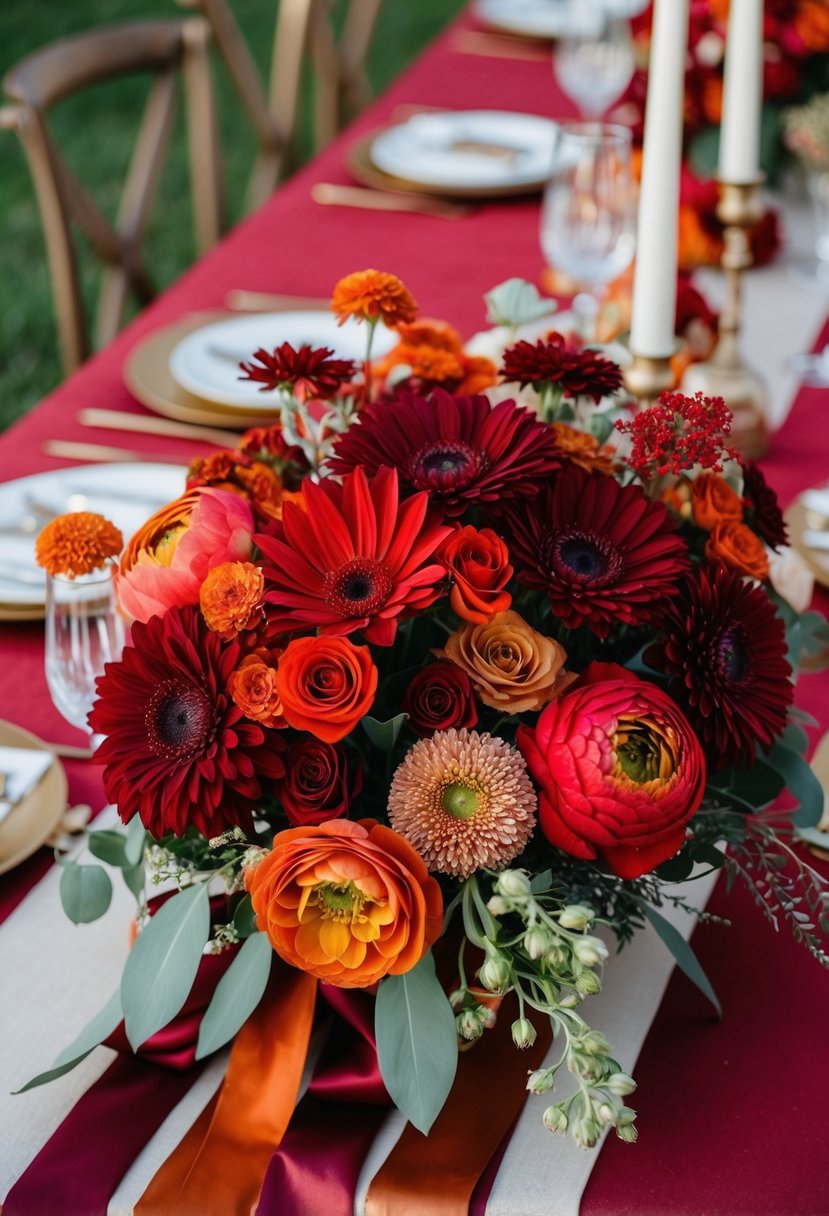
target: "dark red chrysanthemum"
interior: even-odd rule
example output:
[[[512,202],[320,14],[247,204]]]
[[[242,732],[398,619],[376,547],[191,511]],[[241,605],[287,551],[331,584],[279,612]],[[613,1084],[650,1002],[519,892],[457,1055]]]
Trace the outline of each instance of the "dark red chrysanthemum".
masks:
[[[313,348],[305,344],[298,349],[285,341],[270,353],[262,348],[256,350],[250,363],[241,362],[240,366],[244,374],[240,378],[262,383],[260,391],[271,391],[281,386],[289,388],[301,403],[312,398],[327,399],[335,395],[344,383],[353,377],[355,368],[354,361],[333,358],[334,352],[331,348]]]
[[[571,465],[536,499],[518,509],[508,507],[505,517],[510,553],[521,583],[548,592],[552,611],[571,629],[586,623],[598,637],[606,637],[614,621],[638,626],[658,620],[679,579],[689,569],[688,551],[664,505],[649,499],[637,484],[622,486],[612,478]]]
[[[711,762],[717,766],[728,764],[748,765],[754,758],[757,744],[767,749],[786,727],[786,712],[793,699],[792,671],[786,659],[785,628],[766,592],[734,571],[701,566],[694,571],[667,612],[663,626],[664,640],[647,650],[646,661],[671,677],[670,692],[683,707],[700,738]]]
[[[397,472],[382,467],[370,483],[359,467],[338,483],[329,478],[318,484],[306,480],[303,485],[305,510],[286,502],[281,521],[270,535],[256,537],[265,558],[266,602],[274,607],[268,614],[274,630],[292,633],[317,628],[324,634],[346,635],[360,629],[367,641],[388,646],[394,641],[398,618],[417,614],[439,598],[446,567],[434,556],[451,530],[428,517],[428,496],[422,492],[399,504]]]
[[[438,387],[429,398],[402,389],[393,399],[366,406],[355,423],[337,443],[330,463],[333,471],[341,474],[361,465],[369,475],[383,465],[397,468],[402,486],[407,492],[426,491],[447,516],[460,516],[471,503],[531,496],[537,492],[541,481],[561,464],[555,434],[527,410],[510,400],[492,407],[485,396],[455,397]]]
[[[504,380],[518,382],[522,387],[531,384],[548,384],[560,387],[564,395],[569,397],[590,396],[597,405],[602,397],[617,392],[622,383],[622,372],[620,366],[591,348],[580,348],[567,342],[562,334],[553,332],[546,340],[540,339],[534,344],[527,341],[520,341],[504,352],[502,376]]]
[[[769,546],[776,549],[788,543],[787,529],[776,493],[767,483],[762,471],[753,461],[743,461],[742,468],[744,481],[743,490],[743,497],[746,510],[746,520]]]
[[[226,690],[228,680],[243,654],[236,642],[224,643],[205,624],[197,606],[187,606],[133,625],[130,642],[119,661],[108,665],[97,683],[98,698],[88,718],[93,731],[107,736],[96,753],[96,761],[105,764],[103,776],[106,794],[126,823],[136,814],[156,839],[171,833],[181,837],[189,826],[210,838],[237,824],[248,830],[252,825],[251,812],[262,796],[260,777],[279,778],[285,770],[273,734],[243,717]]]

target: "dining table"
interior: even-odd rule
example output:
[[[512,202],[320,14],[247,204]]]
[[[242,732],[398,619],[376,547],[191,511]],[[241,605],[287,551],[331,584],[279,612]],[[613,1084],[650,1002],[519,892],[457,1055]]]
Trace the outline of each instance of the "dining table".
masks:
[[[650,1007],[639,1009],[631,994],[602,1006],[610,1020],[634,1022],[624,1063],[636,1075],[639,1140],[634,1146],[612,1137],[587,1152],[540,1128],[543,1099],[529,1097],[513,1135],[489,1164],[469,1210],[524,1216],[816,1216],[829,1212],[829,1158],[826,1111],[829,976],[783,924],[771,925],[745,888],[720,878],[701,898],[706,913],[693,930],[693,947],[722,1004],[721,1017],[667,956],[656,963],[658,943],[637,962]],[[182,465],[216,448],[201,439],[119,433],[82,424],[80,411],[99,408],[138,418],[148,413],[124,384],[124,366],[131,352],[154,332],[197,312],[222,312],[232,290],[326,299],[341,276],[369,267],[398,274],[418,302],[420,316],[446,319],[467,337],[487,326],[483,293],[515,275],[539,283],[545,266],[539,243],[539,195],[473,200],[460,216],[325,205],[313,196],[318,183],[353,184],[348,155],[374,130],[418,108],[513,110],[562,120],[577,116],[553,80],[548,51],[539,44],[481,40],[473,11],[467,10],[441,33],[403,74],[329,145],[138,315],[120,334],[0,437],[0,481],[68,467],[74,462],[46,454],[43,445],[56,439],[117,445]],[[44,847],[0,878],[0,945],[3,1064],[0,1091],[0,1198],[8,1201],[7,1216],[78,1210],[44,1194],[39,1208],[30,1191],[16,1203],[15,1187],[114,1054],[98,1047],[78,1070],[41,1089],[9,1095],[51,1062],[107,997],[96,967],[116,977],[127,948],[128,905],[122,900],[96,925],[76,926],[65,921],[58,897],[58,868],[51,850]],[[785,359],[829,343],[829,297],[809,291],[787,275],[782,261],[747,275],[744,350],[771,386],[774,427],[762,468],[785,506],[806,488],[829,480],[829,388],[799,386]],[[58,744],[84,744],[84,736],[64,721],[50,699],[44,674],[43,621],[0,622],[0,714],[11,723]],[[162,1151],[138,1164],[124,1159],[88,1213],[129,1214]],[[158,1140],[183,1135],[221,1078],[222,1058],[203,1069],[176,1124],[174,1109],[159,1123]],[[89,759],[65,758],[70,804],[87,804],[108,819],[100,772]],[[795,704],[819,724],[808,729],[814,747],[829,722],[829,675],[815,672],[800,678]],[[439,1181],[429,1177],[429,1144],[423,1139],[423,1191],[406,1212],[441,1213]],[[633,944],[607,964],[612,994],[614,968],[624,971]],[[92,1171],[94,1156],[76,1144],[77,1168]],[[814,605],[825,612],[829,597],[818,587]],[[497,1103],[499,1078],[492,1076],[492,1100]]]

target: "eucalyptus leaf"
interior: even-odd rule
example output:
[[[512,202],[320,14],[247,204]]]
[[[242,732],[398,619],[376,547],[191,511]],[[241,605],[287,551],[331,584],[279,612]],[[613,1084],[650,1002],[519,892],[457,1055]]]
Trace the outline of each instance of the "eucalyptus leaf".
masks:
[[[785,779],[770,763],[758,758],[750,769],[734,768],[726,768],[718,771],[715,775],[715,779],[709,782],[709,787],[715,794],[720,793],[726,797],[730,795],[754,809],[758,809],[769,804],[775,800],[785,787]]]
[[[655,872],[661,880],[668,882],[681,882],[688,878],[693,870],[694,860],[688,847],[682,849],[675,855],[659,865]]]
[[[247,938],[225,974],[219,982],[201,1024],[195,1058],[201,1059],[215,1051],[232,1039],[259,1003],[266,987],[273,958],[273,950],[267,935],[256,933]]]
[[[87,847],[94,856],[110,865],[121,868],[130,864],[125,851],[127,840],[126,834],[114,829],[105,829],[87,832]]]
[[[644,903],[643,907],[646,916],[663,942],[673,955],[678,966],[712,1004],[720,1018],[722,1014],[721,1005],[708,979],[690,945],[673,925],[650,905]]]
[[[249,894],[245,894],[237,905],[233,915],[232,923],[239,937],[246,938],[257,932],[256,914],[253,909],[251,898]]]
[[[493,324],[515,327],[535,321],[556,311],[557,307],[556,301],[541,296],[534,284],[520,278],[516,277],[504,281],[485,294],[484,299],[487,309],[487,319]]]
[[[132,865],[136,865],[143,860],[144,850],[147,836],[147,832],[137,813],[132,818],[127,826],[125,851],[128,862]]]
[[[51,1081],[69,1072],[87,1056],[116,1029],[122,1017],[120,993],[117,989],[103,1009],[92,1019],[71,1044],[58,1055],[51,1068],[37,1075],[15,1092],[21,1093]]]
[[[381,722],[370,716],[363,717],[361,721],[364,730],[371,742],[379,749],[389,753],[395,745],[401,729],[409,714],[401,713],[392,718]]]
[[[437,978],[431,953],[427,953],[417,966],[402,975],[386,977],[380,984],[376,1000],[375,1025],[379,1064],[384,1083],[393,1101],[418,1130],[427,1135],[451,1090],[457,1066],[457,1036],[453,1011]]]
[[[112,891],[111,881],[105,870],[99,865],[80,864],[71,860],[63,860],[59,891],[63,909],[69,919],[76,924],[89,923],[98,919],[108,910],[111,901]]]
[[[552,884],[552,871],[548,869],[532,877],[530,884],[531,890],[534,895],[548,891]]]
[[[142,930],[127,958],[121,985],[121,997],[128,1039],[134,1050],[167,1024],[181,1009],[192,987],[210,930],[209,902],[206,884],[200,883],[183,890],[164,903]]]
[[[824,802],[824,796],[821,783],[807,762],[799,754],[777,741],[767,755],[766,760],[782,777],[787,788],[800,805],[792,814],[792,822],[798,827],[814,827],[822,817]]]
[[[121,870],[123,879],[127,887],[138,901],[143,891],[145,883],[145,871],[143,861],[133,866],[128,866]]]

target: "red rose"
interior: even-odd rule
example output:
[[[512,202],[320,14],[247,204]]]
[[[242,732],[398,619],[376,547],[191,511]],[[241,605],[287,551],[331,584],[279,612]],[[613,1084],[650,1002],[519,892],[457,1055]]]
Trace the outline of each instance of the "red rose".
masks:
[[[450,596],[451,606],[461,619],[478,624],[486,624],[495,615],[509,609],[512,597],[505,588],[513,573],[506,544],[489,528],[478,530],[470,526],[465,526],[452,534],[441,549],[441,558],[454,582]]]
[[[451,662],[440,660],[425,667],[418,672],[409,685],[402,702],[402,709],[409,714],[409,723],[418,734],[426,736],[438,730],[471,728],[476,725],[478,717],[473,689],[469,676],[460,668]]]
[[[294,745],[285,760],[286,773],[275,788],[292,827],[316,826],[332,818],[347,818],[351,802],[362,789],[362,770],[359,765],[351,766],[343,745],[327,743],[310,737]]]

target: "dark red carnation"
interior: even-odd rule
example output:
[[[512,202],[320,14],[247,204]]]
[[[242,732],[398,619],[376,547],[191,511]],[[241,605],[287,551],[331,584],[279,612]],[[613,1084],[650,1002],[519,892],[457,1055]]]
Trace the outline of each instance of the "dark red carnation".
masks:
[[[345,747],[341,744],[331,744],[312,737],[293,745],[285,759],[285,775],[275,786],[278,796],[292,827],[315,826],[332,818],[347,818],[352,801],[361,792],[363,780],[362,768],[359,762],[350,763]]]
[[[743,473],[743,499],[746,512],[746,521],[770,547],[776,549],[789,543],[787,529],[776,493],[767,483],[764,475],[759,467],[752,461],[742,461],[741,465]]]
[[[289,388],[300,403],[312,398],[327,399],[335,395],[354,375],[355,365],[353,361],[333,358],[334,352],[331,348],[313,348],[305,344],[297,350],[289,342],[284,342],[270,353],[262,348],[256,350],[250,363],[239,363],[244,374],[239,378],[261,383],[261,391],[272,391],[279,387]]]
[[[426,491],[448,516],[461,516],[470,504],[533,496],[542,482],[560,463],[555,434],[529,411],[509,400],[492,407],[484,396],[454,397],[440,388],[427,398],[403,389],[392,399],[368,405],[359,415],[359,420],[338,440],[329,466],[338,475],[361,466],[369,476],[385,465],[398,469],[401,486],[406,492]]]
[[[223,642],[206,625],[197,606],[186,606],[132,625],[131,642],[118,662],[108,664],[97,682],[98,699],[88,717],[92,730],[107,737],[96,752],[96,760],[105,765],[103,777],[107,798],[116,805],[124,823],[136,814],[156,839],[170,833],[180,836],[191,826],[210,838],[237,824],[250,831],[253,809],[261,798],[260,777],[279,778],[284,770],[278,737],[244,717],[227,692],[228,679],[243,657],[237,642]]]
[[[664,620],[662,641],[647,651],[647,662],[670,677],[669,691],[684,709],[714,766],[730,764],[747,765],[753,761],[757,745],[767,749],[782,732],[793,697],[792,671],[786,659],[785,627],[764,589],[743,579],[739,572],[701,566],[692,573],[669,608]]]
[[[622,383],[622,371],[618,364],[590,348],[580,348],[567,342],[562,334],[553,332],[545,340],[539,339],[535,344],[525,341],[520,341],[504,352],[502,376],[504,380],[517,382],[523,387],[529,384],[557,386],[568,397],[590,396],[597,405],[602,398],[618,391]]]
[[[402,709],[409,714],[409,725],[419,734],[425,736],[439,730],[472,728],[477,724],[478,714],[473,689],[468,674],[455,664],[442,659],[421,669],[411,681],[403,698]]]
[[[552,610],[570,629],[586,623],[598,637],[606,637],[615,621],[630,625],[644,625],[658,620],[679,580],[689,567],[688,551],[663,503],[650,500],[636,483],[623,487],[612,478],[572,466],[563,471],[535,500],[504,512],[510,551],[520,582],[547,592]]]

